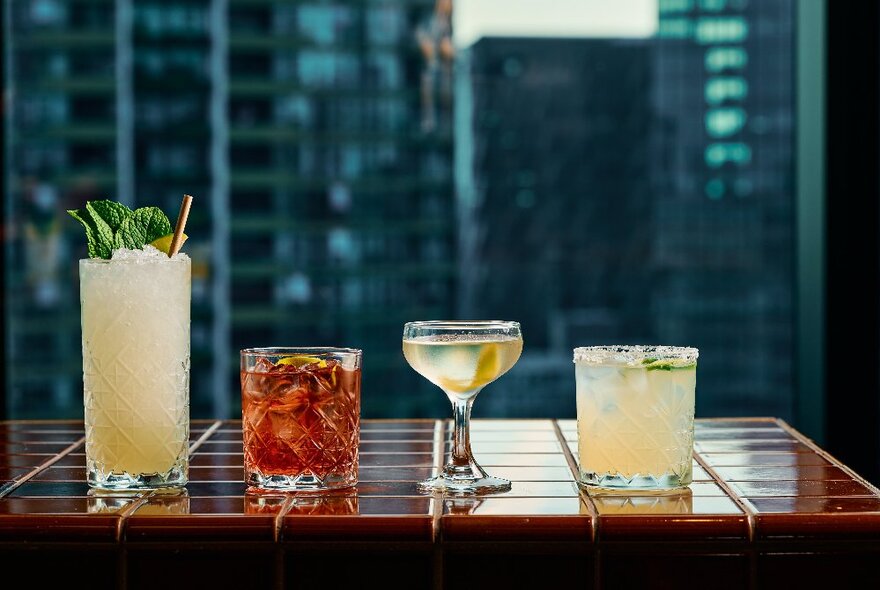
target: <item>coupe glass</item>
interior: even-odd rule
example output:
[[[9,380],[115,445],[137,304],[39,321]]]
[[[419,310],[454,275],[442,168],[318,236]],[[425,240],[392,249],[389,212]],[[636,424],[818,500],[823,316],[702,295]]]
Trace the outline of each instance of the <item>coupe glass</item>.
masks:
[[[498,492],[510,490],[510,482],[505,479],[489,476],[474,459],[470,448],[469,424],[472,405],[477,394],[487,385],[508,371],[519,360],[523,343],[519,323],[510,321],[420,321],[405,324],[403,335],[403,354],[412,368],[444,391],[452,404],[454,412],[454,432],[451,457],[438,476],[419,483],[421,489],[465,494]]]

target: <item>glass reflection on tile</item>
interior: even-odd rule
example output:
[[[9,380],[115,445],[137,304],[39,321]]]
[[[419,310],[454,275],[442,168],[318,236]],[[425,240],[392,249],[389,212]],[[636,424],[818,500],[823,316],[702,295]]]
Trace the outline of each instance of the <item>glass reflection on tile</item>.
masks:
[[[292,495],[290,510],[285,514],[290,515],[317,515],[332,516],[359,515],[359,499],[356,493],[349,491],[332,493],[317,495]]]
[[[136,511],[136,516],[164,516],[185,515],[190,514],[190,498],[186,489],[159,493],[151,496],[148,502],[140,506]]]
[[[478,497],[463,497],[459,498],[451,498],[446,500],[444,510],[445,514],[458,515],[467,515],[474,514],[479,506],[484,502],[484,498]]]
[[[598,511],[601,515],[648,514],[668,515],[673,514],[693,514],[693,494],[689,488],[673,494],[641,495],[630,494],[618,495],[591,494],[591,498]],[[590,514],[585,506],[582,510],[582,514]]]
[[[90,514],[114,514],[131,504],[134,500],[130,492],[126,495],[115,494],[104,491],[94,490],[88,491],[87,506],[87,512]]]
[[[473,503],[468,514],[483,515],[502,515],[521,516],[525,515],[546,516],[562,516],[588,514],[579,497],[561,498],[533,498],[511,497],[493,497],[489,498],[481,498],[479,504]],[[452,500],[447,498],[444,502],[444,513],[450,514]],[[463,510],[464,506],[458,506],[456,510]]]
[[[288,498],[287,496],[278,494],[269,494],[256,490],[248,490],[245,495],[244,504],[244,513],[252,515],[255,514],[277,514],[281,512]]]

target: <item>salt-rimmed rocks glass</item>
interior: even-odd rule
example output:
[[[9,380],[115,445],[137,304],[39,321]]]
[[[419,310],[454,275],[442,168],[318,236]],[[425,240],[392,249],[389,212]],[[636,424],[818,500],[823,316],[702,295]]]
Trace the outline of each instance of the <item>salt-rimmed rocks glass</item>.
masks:
[[[692,466],[697,348],[661,346],[595,346],[574,349],[577,398],[579,476],[581,484],[606,488],[641,489],[674,489],[690,485],[692,478]]]

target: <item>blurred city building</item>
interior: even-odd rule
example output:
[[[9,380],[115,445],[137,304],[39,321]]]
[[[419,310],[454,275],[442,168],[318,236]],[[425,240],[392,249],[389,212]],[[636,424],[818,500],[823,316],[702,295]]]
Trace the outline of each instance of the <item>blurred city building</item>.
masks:
[[[485,38],[476,42],[460,60],[462,78],[459,85],[473,106],[470,131],[459,128],[458,145],[473,154],[468,169],[456,171],[474,178],[459,190],[462,224],[461,311],[466,316],[515,318],[521,322],[525,343],[524,356],[498,388],[504,390],[478,403],[481,412],[492,406],[495,414],[526,416],[574,416],[572,348],[581,345],[647,341],[651,337],[650,290],[653,276],[650,264],[652,189],[650,148],[654,124],[651,106],[651,40]]]
[[[6,86],[13,96],[8,135],[6,220],[14,234],[7,239],[7,395],[12,417],[78,416],[82,411],[77,259],[86,255],[80,227],[63,213],[88,199],[113,198],[134,206],[159,204],[173,219],[183,193],[198,197],[188,224],[186,252],[193,257],[192,416],[236,415],[239,347],[267,345],[344,345],[366,350],[364,415],[424,415],[445,402],[403,360],[399,346],[405,320],[451,317],[456,267],[452,181],[451,2],[444,0],[391,0],[376,4],[353,0],[335,2],[141,1],[32,0],[5,3]]]
[[[523,322],[525,355],[476,407],[477,416],[574,416],[572,347],[587,344],[653,342],[700,346],[699,415],[792,415],[794,0],[658,0],[659,28],[655,39],[483,38],[467,48],[453,48],[450,0],[319,1],[223,0],[18,0],[4,3],[5,113],[6,392],[12,418],[82,415],[77,259],[86,255],[80,227],[63,212],[89,199],[114,198],[133,206],[159,204],[173,219],[183,193],[196,195],[185,251],[193,257],[192,416],[235,416],[238,406],[238,348],[265,345],[340,345],[364,348],[364,416],[448,416],[444,396],[407,366],[399,350],[402,325],[407,320],[457,317],[513,319]]]
[[[512,317],[521,320],[526,345],[522,360],[504,381],[502,394],[487,397],[476,409],[494,416],[570,416],[574,414],[572,347],[595,344],[650,343],[700,347],[698,415],[757,415],[792,416],[793,252],[793,4],[790,0],[660,0],[658,37],[641,41],[592,39],[489,38],[480,40],[461,56],[456,89],[459,108],[468,112],[456,118],[457,174],[461,234],[460,311],[470,317]]]
[[[662,122],[656,164],[651,255],[657,278],[652,283],[652,317],[657,341],[690,344],[701,349],[697,406],[698,415],[772,415],[791,419],[793,410],[794,248],[794,30],[794,0],[659,0],[659,29],[655,54],[655,109]]]

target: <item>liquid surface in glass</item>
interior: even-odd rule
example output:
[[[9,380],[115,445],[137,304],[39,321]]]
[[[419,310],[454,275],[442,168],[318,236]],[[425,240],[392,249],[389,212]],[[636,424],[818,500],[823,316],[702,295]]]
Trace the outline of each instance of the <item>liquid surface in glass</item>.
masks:
[[[422,336],[403,340],[403,352],[406,359],[413,369],[449,394],[464,397],[470,396],[508,371],[517,361],[522,351],[522,339],[518,337],[493,334],[438,334],[440,335]]]

